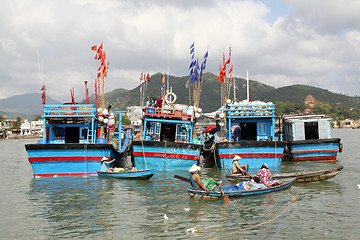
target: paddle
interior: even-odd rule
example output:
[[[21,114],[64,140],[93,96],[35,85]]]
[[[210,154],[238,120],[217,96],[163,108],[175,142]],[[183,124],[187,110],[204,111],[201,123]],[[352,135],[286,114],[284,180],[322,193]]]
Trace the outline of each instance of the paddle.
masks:
[[[174,175],[174,177],[183,181],[191,183],[189,182],[191,182],[190,179],[179,175]]]
[[[219,188],[223,196],[224,200],[224,202],[229,203],[231,203],[230,198],[229,200],[228,196],[226,196],[224,192],[220,186],[219,187]]]
[[[227,164],[226,165],[226,166],[228,170],[230,173],[231,174],[233,174],[232,171],[231,172]]]

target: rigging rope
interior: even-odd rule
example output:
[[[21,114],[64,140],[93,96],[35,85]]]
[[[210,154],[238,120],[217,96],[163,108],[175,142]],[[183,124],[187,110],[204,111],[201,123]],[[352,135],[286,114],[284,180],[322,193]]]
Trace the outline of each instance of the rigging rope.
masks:
[[[85,169],[85,173],[89,172],[87,170],[87,144],[85,141],[84,146],[84,156],[85,162],[84,160],[85,167],[84,165]]]
[[[264,225],[271,222],[275,220],[281,216],[288,210],[292,203],[294,203],[296,201],[296,197],[294,196],[292,196],[291,200],[286,208],[277,216],[269,220],[255,225],[238,231],[233,232],[226,234],[226,236],[233,235],[233,234],[242,232],[258,227],[262,225]],[[208,239],[209,240],[211,240],[216,239],[222,237],[220,236],[221,237],[216,237]]]
[[[142,152],[145,164],[146,170],[147,168],[147,164],[144,150],[143,139],[141,139],[142,147]]]

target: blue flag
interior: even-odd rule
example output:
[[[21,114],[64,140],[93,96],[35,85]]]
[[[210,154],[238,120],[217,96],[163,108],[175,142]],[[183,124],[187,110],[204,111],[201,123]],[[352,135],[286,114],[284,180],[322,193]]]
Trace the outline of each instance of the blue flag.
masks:
[[[208,50],[204,56],[205,60],[208,56]]]

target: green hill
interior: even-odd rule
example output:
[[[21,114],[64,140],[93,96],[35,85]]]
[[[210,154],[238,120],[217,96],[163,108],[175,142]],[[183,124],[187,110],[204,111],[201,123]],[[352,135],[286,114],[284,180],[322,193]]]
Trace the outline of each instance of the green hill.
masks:
[[[265,84],[256,81],[250,80],[250,100],[260,100],[268,102],[286,102],[303,104],[306,98],[310,93],[316,100],[326,104],[335,105],[339,107],[350,108],[360,108],[360,101],[359,97],[351,97],[340,94],[333,93],[327,90],[310,86],[302,85],[295,85],[279,88],[275,88]],[[202,91],[200,101],[200,106],[204,112],[211,112],[218,109],[220,106],[221,91],[220,93],[221,86],[215,75],[211,73],[204,73]],[[113,107],[124,111],[128,106],[139,105],[140,89],[140,85],[132,90],[118,89],[105,94],[105,99],[107,103],[111,103]],[[184,104],[189,104],[189,89],[185,87],[189,77],[187,76],[180,77],[170,76],[169,81],[173,91],[177,96],[177,103]],[[162,73],[158,73],[151,76],[151,80],[148,84],[145,96],[160,97],[160,89],[162,77]],[[236,98],[240,100],[246,99],[246,80],[237,78],[236,81]],[[230,92],[230,99],[233,99],[233,86]]]

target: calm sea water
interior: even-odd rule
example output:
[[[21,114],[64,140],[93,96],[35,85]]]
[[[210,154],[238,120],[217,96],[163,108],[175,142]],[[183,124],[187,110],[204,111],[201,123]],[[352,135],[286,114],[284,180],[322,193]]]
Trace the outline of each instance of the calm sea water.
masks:
[[[178,171],[158,172],[151,180],[132,181],[100,178],[96,176],[84,177],[33,178],[31,166],[28,162],[24,145],[34,141],[26,140],[0,140],[0,183],[0,239],[58,239],[62,238],[113,239],[243,239],[358,239],[360,232],[359,222],[360,190],[356,187],[360,182],[360,155],[359,151],[360,129],[336,129],[332,133],[333,137],[341,137],[345,149],[338,156],[338,162],[344,165],[343,171],[334,178],[320,182],[295,184],[289,190],[263,195],[232,199],[230,205],[220,200],[207,200],[191,199],[185,191],[189,184],[173,178],[174,174],[187,176],[187,171]],[[299,163],[283,162],[281,168],[285,172],[334,168],[335,164],[309,162]],[[223,178],[224,173],[215,169],[203,169],[201,173],[203,177]],[[296,196],[296,201],[290,204],[292,196]],[[262,223],[259,227],[247,229]]]

